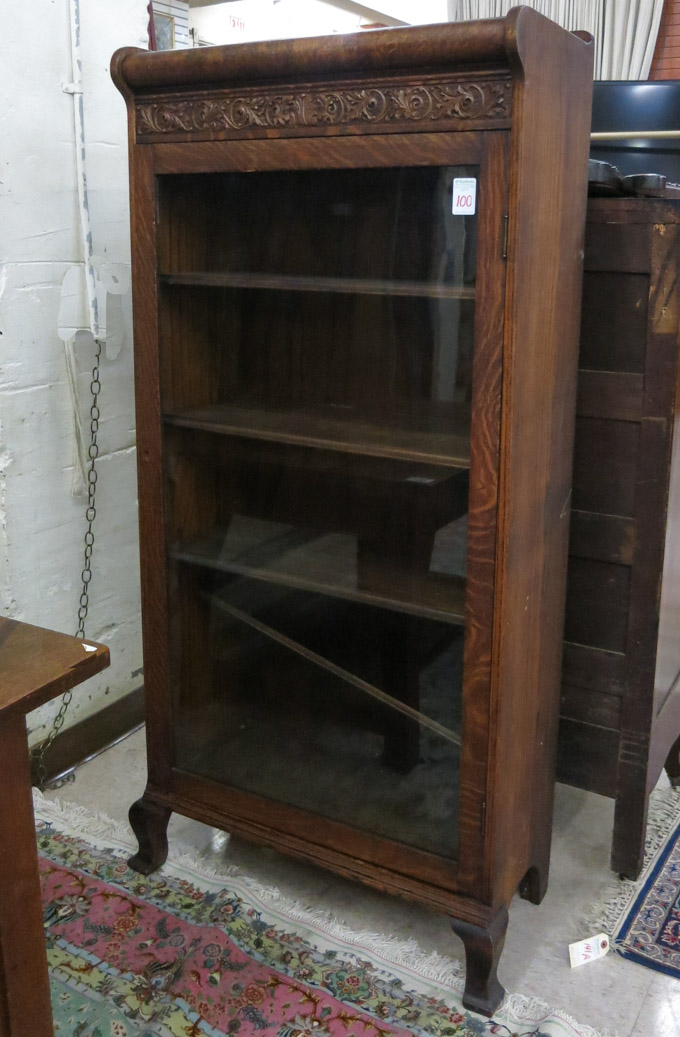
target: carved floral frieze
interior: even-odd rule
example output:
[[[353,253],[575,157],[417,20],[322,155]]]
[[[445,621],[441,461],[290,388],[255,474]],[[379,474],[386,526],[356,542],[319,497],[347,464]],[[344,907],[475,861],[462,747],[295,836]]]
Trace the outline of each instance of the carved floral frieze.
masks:
[[[137,131],[139,137],[160,134],[197,133],[279,128],[290,129],[363,123],[368,124],[415,122],[502,120],[510,117],[511,86],[508,80],[482,80],[475,82],[453,82],[413,86],[384,86],[380,88],[345,88],[298,92],[282,92],[234,93],[213,98],[172,99],[143,103],[137,105]]]

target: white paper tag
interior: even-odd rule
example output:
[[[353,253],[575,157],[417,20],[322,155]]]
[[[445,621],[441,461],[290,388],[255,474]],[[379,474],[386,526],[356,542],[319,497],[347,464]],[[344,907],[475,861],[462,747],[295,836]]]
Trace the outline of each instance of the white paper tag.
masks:
[[[97,646],[95,645],[90,645],[82,641],[82,645],[86,652],[93,652],[97,651]]]
[[[598,959],[606,955],[610,947],[609,939],[606,934],[601,933],[587,939],[570,944],[569,948],[570,966],[573,968]]]
[[[452,214],[473,215],[476,209],[476,192],[477,182],[475,178],[453,178]]]

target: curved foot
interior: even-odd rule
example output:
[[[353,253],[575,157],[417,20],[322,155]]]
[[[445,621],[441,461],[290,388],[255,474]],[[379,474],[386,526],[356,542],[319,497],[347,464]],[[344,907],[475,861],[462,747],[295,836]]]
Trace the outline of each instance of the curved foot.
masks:
[[[171,813],[170,809],[151,802],[143,797],[131,805],[129,813],[129,821],[139,844],[139,852],[128,860],[129,867],[146,876],[161,867],[167,858],[168,852],[167,829]]]
[[[520,897],[537,905],[541,903],[547,890],[548,880],[547,869],[542,869],[537,866],[532,866],[528,870],[521,882],[519,888]]]
[[[464,943],[466,963],[466,979],[463,1000],[463,1006],[487,1017],[492,1016],[502,1000],[505,992],[496,975],[498,963],[504,944],[508,919],[508,911],[502,906],[486,928],[456,919],[451,920],[452,929]]]

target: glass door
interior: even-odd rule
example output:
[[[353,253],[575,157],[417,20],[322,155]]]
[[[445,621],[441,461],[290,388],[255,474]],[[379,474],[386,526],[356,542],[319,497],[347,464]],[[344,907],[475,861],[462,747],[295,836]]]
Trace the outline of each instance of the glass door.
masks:
[[[457,856],[473,353],[477,262],[476,165],[168,175],[159,177],[160,339],[175,765],[182,770],[454,861]]]

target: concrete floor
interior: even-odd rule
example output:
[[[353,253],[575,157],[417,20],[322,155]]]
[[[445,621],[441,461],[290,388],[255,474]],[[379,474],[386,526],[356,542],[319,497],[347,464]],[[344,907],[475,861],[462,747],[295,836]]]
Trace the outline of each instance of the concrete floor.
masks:
[[[511,906],[508,934],[498,974],[507,991],[538,996],[552,1006],[568,1011],[577,1021],[618,1037],[680,1037],[680,982],[611,954],[596,962],[571,970],[568,959],[568,943],[590,935],[579,922],[584,912],[616,878],[608,868],[614,801],[565,786],[557,786],[550,887],[540,908],[516,897]],[[462,945],[450,928],[447,918],[410,903],[376,893],[328,873],[232,837],[225,841],[212,828],[173,814],[169,829],[170,849],[189,845],[199,852],[219,852],[222,862],[239,865],[245,873],[264,885],[273,886],[310,907],[322,908],[354,929],[370,930],[402,939],[416,938],[423,951],[463,957]],[[129,804],[141,795],[146,781],[145,735],[141,730],[76,771],[75,781],[48,795],[125,821]]]

